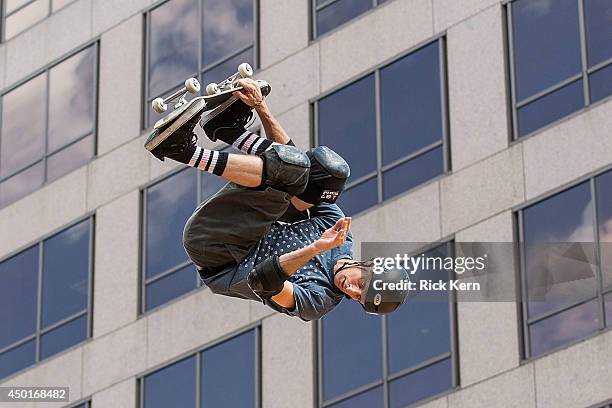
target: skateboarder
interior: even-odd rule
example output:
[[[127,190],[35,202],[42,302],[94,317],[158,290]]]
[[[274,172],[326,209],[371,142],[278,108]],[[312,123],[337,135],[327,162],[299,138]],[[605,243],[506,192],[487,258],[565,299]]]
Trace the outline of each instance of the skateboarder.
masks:
[[[336,153],[327,147],[318,147],[305,153],[296,147],[267,107],[264,97],[271,91],[269,85],[262,88],[253,80],[241,79],[242,91],[233,93],[232,101],[195,116],[150,151],[161,160],[169,158],[225,178],[229,181],[218,193],[198,206],[185,225],[183,240],[185,250],[195,265],[202,280],[214,293],[259,301],[280,312],[307,320],[318,319],[330,311],[346,296],[358,301],[368,313],[389,313],[399,307],[406,297],[406,291],[382,290],[384,282],[396,282],[408,278],[405,270],[388,270],[381,274],[374,275],[371,262],[357,262],[352,259],[351,217],[346,217],[335,203],[350,173],[348,164]],[[236,154],[206,149],[196,145],[197,137],[192,131],[198,123],[212,141],[221,140],[247,154]],[[258,113],[268,140],[248,131],[244,127],[253,115],[253,109]],[[152,133],[147,142],[159,137],[161,129]]]

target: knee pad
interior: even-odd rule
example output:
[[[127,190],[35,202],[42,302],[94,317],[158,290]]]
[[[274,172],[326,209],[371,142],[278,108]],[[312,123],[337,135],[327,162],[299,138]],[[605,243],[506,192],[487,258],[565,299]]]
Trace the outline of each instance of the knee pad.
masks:
[[[282,145],[273,145],[261,155],[264,163],[262,182],[262,186],[268,186],[278,190],[283,191],[291,195],[296,195],[302,193],[307,184],[310,164],[308,156],[303,152],[294,146]]]
[[[305,189],[301,194],[297,195],[298,198],[307,203],[315,205],[322,202],[334,203],[337,199],[343,190],[350,173],[350,168],[346,161],[338,154],[326,146],[320,146],[307,152],[311,164],[310,167],[308,183]]]

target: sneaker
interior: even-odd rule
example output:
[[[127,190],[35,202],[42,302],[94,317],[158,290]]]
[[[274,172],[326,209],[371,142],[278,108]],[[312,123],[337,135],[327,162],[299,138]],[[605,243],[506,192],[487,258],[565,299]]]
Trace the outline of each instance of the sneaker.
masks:
[[[145,143],[145,147],[157,158],[163,162],[166,157],[176,161],[188,164],[190,160],[197,143],[198,137],[193,131],[200,118],[199,115],[196,115],[173,132],[154,147],[150,143],[168,128],[158,129],[150,134]]]

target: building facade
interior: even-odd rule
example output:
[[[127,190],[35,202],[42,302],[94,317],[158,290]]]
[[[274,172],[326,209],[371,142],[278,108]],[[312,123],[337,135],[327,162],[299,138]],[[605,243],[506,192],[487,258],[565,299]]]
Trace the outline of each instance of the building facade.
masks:
[[[71,402],[22,404],[34,407],[315,407],[319,408],[402,407],[609,407],[612,402],[612,255],[606,244],[612,242],[612,3],[607,0],[97,0],[3,0],[0,61],[0,386],[69,386]],[[204,84],[225,78],[246,60],[256,68],[256,76],[273,84],[267,103],[298,147],[326,145],[341,153],[351,165],[352,175],[339,203],[353,220],[356,256],[362,241],[433,242],[432,251],[447,255],[455,242],[580,241],[594,243],[593,268],[569,287],[581,292],[576,302],[456,302],[453,292],[442,302],[409,302],[388,318],[366,316],[347,300],[318,323],[277,314],[259,303],[217,296],[201,285],[181,246],[183,224],[198,203],[213,195],[224,183],[211,175],[151,157],[142,146],[156,117],[149,102],[176,89],[191,75]],[[527,252],[506,268],[519,292],[528,295],[536,270],[530,270]]]

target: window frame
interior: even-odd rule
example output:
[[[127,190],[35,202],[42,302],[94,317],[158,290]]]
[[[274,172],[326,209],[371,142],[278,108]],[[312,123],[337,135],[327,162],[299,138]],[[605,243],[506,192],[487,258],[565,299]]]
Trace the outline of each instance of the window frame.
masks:
[[[212,70],[253,47],[254,71],[260,67],[260,5],[260,0],[253,0],[253,43],[247,47],[236,50],[227,56],[204,67],[202,62],[203,44],[202,35],[198,35],[198,55],[197,59],[198,71],[190,76],[196,78],[202,85],[203,73]],[[143,71],[142,76],[143,80],[142,93],[143,107],[141,129],[149,129],[148,123],[151,113],[151,102],[155,96],[150,94],[149,85],[150,71],[149,62],[149,58],[151,51],[151,13],[156,9],[173,0],[163,0],[144,10],[144,26]],[[199,22],[198,29],[201,33],[204,13],[203,0],[196,0],[198,3],[198,8]],[[167,96],[174,90],[183,86],[181,83],[171,86],[160,94]],[[195,94],[198,96],[204,92],[204,88],[199,94]],[[219,78],[220,81],[225,78]]]
[[[520,305],[517,301],[517,308],[520,320],[518,325],[520,339],[519,344],[520,358],[524,363],[541,358],[560,350],[606,332],[612,330],[612,325],[607,326],[607,320],[605,310],[606,304],[605,299],[606,295],[612,294],[612,290],[605,291],[601,266],[601,256],[598,218],[596,178],[612,170],[612,164],[591,172],[579,178],[538,196],[512,208],[513,216],[514,233],[517,244],[517,271]],[[533,318],[529,318],[527,307],[527,273],[525,260],[524,219],[524,210],[531,206],[545,201],[557,195],[565,192],[585,182],[589,182],[589,189],[591,200],[595,259],[597,263],[595,273],[597,274],[596,281],[595,295],[552,310]],[[599,329],[588,335],[562,344],[535,356],[531,352],[529,326],[593,301],[598,301]]]
[[[310,24],[309,25],[309,37],[311,43],[327,36],[337,31],[359,18],[372,12],[386,3],[389,3],[393,0],[372,0],[372,7],[366,11],[338,25],[326,32],[320,35],[317,35],[317,12],[341,0],[328,0],[324,3],[318,6],[317,7],[316,0],[310,0],[309,9]]]
[[[75,220],[68,224],[58,228],[36,240],[0,258],[0,264],[38,245],[37,276],[36,332],[1,349],[0,354],[8,352],[34,340],[36,351],[34,364],[26,366],[5,377],[0,378],[0,382],[5,381],[50,359],[79,347],[91,338],[93,333],[93,309],[95,253],[95,238],[96,216],[94,211]],[[69,316],[42,329],[42,299],[44,262],[44,242],[86,221],[90,222],[88,237],[89,241],[88,256],[88,292],[87,309]],[[82,341],[58,352],[41,360],[41,344],[40,340],[42,336],[68,323],[75,321],[83,316],[87,316],[86,330],[87,328],[86,338]]]
[[[44,75],[45,79],[44,104],[44,127],[42,136],[44,139],[44,150],[42,158],[38,159],[24,167],[17,170],[4,177],[0,178],[0,184],[24,172],[43,162],[43,181],[41,186],[22,196],[16,200],[8,203],[0,208],[5,208],[39,190],[45,186],[74,171],[82,167],[78,167],[52,180],[48,180],[47,162],[50,157],[69,148],[82,141],[87,137],[92,136],[93,150],[91,159],[84,166],[96,159],[98,152],[98,120],[99,98],[99,79],[100,75],[99,70],[100,64],[100,40],[97,38],[78,47],[49,63],[10,86],[4,88],[0,93],[0,140],[2,137],[1,131],[2,123],[2,119],[5,95],[17,89],[40,75]],[[94,60],[93,111],[92,131],[79,136],[79,137],[58,149],[48,152],[49,118],[50,71],[64,62],[90,47],[93,47]]]
[[[195,357],[196,363],[196,376],[195,380],[196,388],[196,407],[201,407],[201,357],[204,352],[227,341],[232,341],[230,340],[254,330],[255,366],[254,378],[255,382],[255,408],[263,408],[262,399],[262,370],[263,366],[262,351],[262,326],[260,321],[250,324],[206,343],[196,348],[157,365],[147,370],[136,376],[137,386],[137,408],[144,408],[144,381],[147,376],[161,370],[187,358]]]
[[[319,146],[319,102],[326,97],[370,75],[374,75],[375,87],[374,91],[376,112],[375,111],[376,141],[376,170],[347,183],[345,190],[376,178],[378,199],[376,205],[365,209],[353,215],[357,216],[365,213],[385,202],[390,202],[443,177],[452,171],[450,148],[450,129],[448,91],[446,31],[424,41],[397,55],[390,58],[359,74],[354,76],[325,92],[309,100],[311,121],[310,145],[314,147]],[[388,66],[417,51],[436,42],[438,40],[438,60],[440,72],[440,89],[441,125],[442,133],[440,141],[432,143],[410,154],[383,166],[382,149],[383,142],[382,127],[382,115],[381,70]],[[385,200],[384,198],[383,185],[384,173],[415,159],[438,148],[442,146],[443,164],[443,170],[441,174]]]
[[[1,24],[0,27],[0,42],[4,43],[9,41],[14,38],[48,18],[52,15],[68,6],[74,2],[75,0],[70,1],[66,4],[60,7],[56,10],[53,10],[53,0],[28,0],[27,2],[19,6],[14,10],[9,13],[6,12],[6,1],[2,1],[0,5]],[[17,13],[37,1],[44,1],[48,2],[47,13],[45,17],[24,28],[16,33],[8,39],[6,37],[6,19]]]
[[[589,108],[604,103],[612,98],[612,94],[600,100],[592,102],[590,92],[590,76],[595,73],[612,65],[612,57],[589,68],[588,64],[587,53],[588,48],[586,26],[586,18],[584,0],[578,0],[578,12],[581,60],[581,72],[522,100],[517,102],[516,87],[517,82],[516,77],[514,35],[512,5],[516,0],[504,0],[502,4],[504,17],[505,38],[507,54],[506,61],[509,80],[510,99],[509,103],[510,117],[510,142],[515,143],[544,131],[583,112]],[[518,115],[518,110],[549,95],[581,79],[583,87],[583,107],[572,113],[564,116],[530,132],[519,136]]]
[[[451,365],[451,388],[440,393],[416,402],[410,406],[423,404],[453,392],[460,386],[458,335],[457,295],[455,291],[448,290],[450,352],[431,358],[411,367],[405,368],[393,374],[389,374],[388,314],[380,316],[381,323],[382,361],[382,374],[378,380],[361,386],[338,396],[326,402],[324,401],[323,366],[323,337],[322,318],[313,324],[314,364],[315,369],[315,408],[328,408],[379,387],[383,387],[383,408],[389,408],[391,403],[389,387],[392,381],[418,372],[445,360],[449,358]],[[445,245],[449,252],[449,256],[456,256],[454,237],[431,243],[417,252],[422,252]]]

